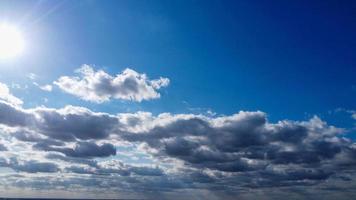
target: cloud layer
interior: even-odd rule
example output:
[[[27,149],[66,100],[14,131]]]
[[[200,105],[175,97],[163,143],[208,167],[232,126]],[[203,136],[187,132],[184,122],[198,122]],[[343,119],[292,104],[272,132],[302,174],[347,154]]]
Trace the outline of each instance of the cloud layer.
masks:
[[[6,183],[15,187],[30,187],[38,189],[49,189],[73,187],[86,188],[100,188],[127,191],[146,194],[151,192],[177,192],[181,190],[207,191],[226,194],[247,191],[252,189],[261,190],[277,187],[287,188],[292,187],[313,188],[317,185],[322,186],[328,183],[345,182],[353,180],[356,166],[356,144],[343,137],[344,130],[327,124],[316,116],[307,121],[296,121],[284,120],[274,123],[269,121],[266,113],[259,111],[248,112],[244,110],[229,116],[211,116],[192,114],[176,114],[164,113],[156,115],[146,112],[112,114],[95,112],[83,107],[69,106],[60,109],[39,107],[25,109],[18,103],[14,103],[15,97],[6,89],[0,101],[0,166],[13,170],[17,177],[3,175],[2,178]],[[59,180],[56,174],[63,174]],[[41,179],[48,180],[46,185]]]
[[[96,71],[88,65],[84,65],[75,71],[81,75],[73,77],[65,76],[60,77],[54,84],[67,93],[74,95],[84,100],[93,102],[100,103],[114,99],[128,100],[141,102],[143,100],[155,99],[160,97],[158,90],[163,87],[167,87],[169,83],[169,78],[161,78],[153,80],[149,80],[145,74],[141,74],[131,69],[125,69],[122,73],[115,76],[112,76],[102,70]]]

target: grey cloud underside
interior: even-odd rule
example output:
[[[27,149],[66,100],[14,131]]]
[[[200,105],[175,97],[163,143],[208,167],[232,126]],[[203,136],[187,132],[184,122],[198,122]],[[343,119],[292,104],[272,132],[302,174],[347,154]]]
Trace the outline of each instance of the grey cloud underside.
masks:
[[[307,121],[282,121],[275,123],[269,123],[264,112],[240,112],[232,116],[212,117],[185,114],[181,115],[162,114],[154,117],[149,113],[123,113],[116,115],[112,115],[105,113],[96,113],[84,108],[71,106],[60,109],[52,109],[43,107],[28,109],[1,101],[0,106],[0,125],[14,129],[7,137],[12,137],[18,141],[32,146],[32,150],[46,155],[40,161],[35,158],[28,160],[14,158],[7,154],[0,158],[1,166],[11,168],[16,171],[31,173],[40,172],[51,173],[55,172],[92,175],[90,176],[109,176],[129,177],[125,180],[133,187],[159,190],[165,187],[169,190],[175,188],[206,188],[219,190],[228,187],[235,188],[263,188],[269,186],[274,186],[313,185],[328,180],[342,179],[346,181],[352,176],[344,176],[345,172],[353,175],[356,162],[356,144],[342,137],[342,130],[329,125],[315,117]],[[135,166],[126,164],[109,157],[117,154],[116,146],[122,142],[143,146],[144,150],[156,159],[159,167]],[[4,143],[2,152],[11,153],[11,144]],[[98,162],[93,158],[106,158],[112,161]],[[164,166],[173,164],[174,170]],[[148,179],[139,179],[139,177],[151,177]],[[150,183],[144,185],[144,180]],[[120,186],[117,182],[111,184]]]
[[[22,127],[27,128],[53,139],[64,141],[73,141],[78,139],[82,140],[107,138],[112,130],[118,125],[118,120],[116,117],[108,115],[109,114],[94,113],[86,109],[79,107],[75,107],[69,106],[59,110],[44,108],[38,108],[29,110],[25,110],[14,106],[5,102],[0,102],[0,123],[12,127]],[[24,137],[23,140],[31,140],[31,137],[39,137],[35,135],[18,135],[18,137]]]
[[[158,155],[163,155],[178,158],[187,162],[196,167],[206,167],[223,171],[235,172],[242,171],[251,171],[260,170],[272,165],[286,165],[290,164],[307,165],[318,165],[333,159],[338,154],[344,154],[343,156],[353,159],[354,149],[351,142],[342,138],[336,137],[340,130],[327,125],[318,118],[314,118],[307,122],[298,122],[286,121],[275,124],[268,123],[265,114],[260,112],[240,112],[239,114],[229,117],[222,117],[218,119],[208,119],[195,116],[188,119],[177,119],[163,126],[158,125],[148,131],[138,134],[127,133],[120,137],[133,142],[145,142],[152,148],[158,150]],[[219,125],[212,125],[212,123],[217,123],[218,120]]]
[[[15,157],[11,157],[7,160],[0,158],[0,167],[8,167],[16,171],[31,173],[43,172],[48,173],[58,172],[59,170],[58,165],[50,162],[40,162],[35,160],[19,161]]]
[[[84,158],[101,157],[108,157],[114,155],[116,155],[116,150],[114,146],[112,144],[106,143],[102,145],[98,145],[94,143],[86,142],[78,142],[75,147],[76,148],[58,147],[54,147],[50,144],[46,143],[37,143],[34,147],[41,150],[48,151],[53,151],[60,152],[70,157],[80,157]]]
[[[0,143],[0,151],[7,151],[8,150],[5,145],[4,145]]]

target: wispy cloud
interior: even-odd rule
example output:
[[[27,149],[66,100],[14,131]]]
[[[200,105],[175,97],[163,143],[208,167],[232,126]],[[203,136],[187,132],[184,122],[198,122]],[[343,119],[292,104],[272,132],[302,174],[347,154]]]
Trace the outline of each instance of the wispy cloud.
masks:
[[[37,78],[38,76],[37,75],[33,73],[29,73],[28,75],[27,73],[27,78],[31,79],[32,80],[38,79]]]
[[[49,84],[43,85],[38,84],[37,82],[33,82],[33,84],[39,88],[44,91],[51,92],[53,88],[53,86]]]

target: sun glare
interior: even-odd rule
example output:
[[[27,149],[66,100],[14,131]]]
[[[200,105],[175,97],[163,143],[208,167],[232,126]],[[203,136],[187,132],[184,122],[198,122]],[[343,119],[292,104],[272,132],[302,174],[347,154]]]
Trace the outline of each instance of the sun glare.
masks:
[[[6,24],[0,24],[0,59],[8,59],[13,58],[18,55],[23,51],[24,47],[24,41],[22,36],[20,32],[13,26]]]

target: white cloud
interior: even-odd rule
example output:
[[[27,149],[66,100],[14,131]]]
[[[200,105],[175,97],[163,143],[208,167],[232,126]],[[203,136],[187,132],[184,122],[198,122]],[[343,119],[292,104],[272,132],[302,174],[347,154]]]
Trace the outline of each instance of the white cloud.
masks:
[[[38,84],[37,82],[33,82],[33,84],[42,90],[49,92],[51,92],[53,88],[53,86],[49,84],[43,85]]]
[[[11,94],[9,89],[7,85],[2,83],[0,83],[0,99],[1,99],[5,101],[14,105],[22,105],[23,103],[24,102],[20,99],[16,97]]]
[[[48,92],[52,91],[52,87],[53,89],[52,85],[46,84],[48,85],[39,86],[39,88],[45,91],[49,91]]]
[[[149,80],[145,74],[141,74],[131,69],[125,69],[122,73],[112,76],[102,70],[95,71],[90,65],[84,65],[76,71],[80,76],[71,77],[65,76],[60,77],[54,84],[67,93],[74,95],[84,100],[93,102],[100,103],[114,99],[120,99],[140,102],[143,100],[147,100],[159,98],[160,94],[157,90],[163,87],[167,87],[169,83],[169,79],[160,77],[159,79]]]

